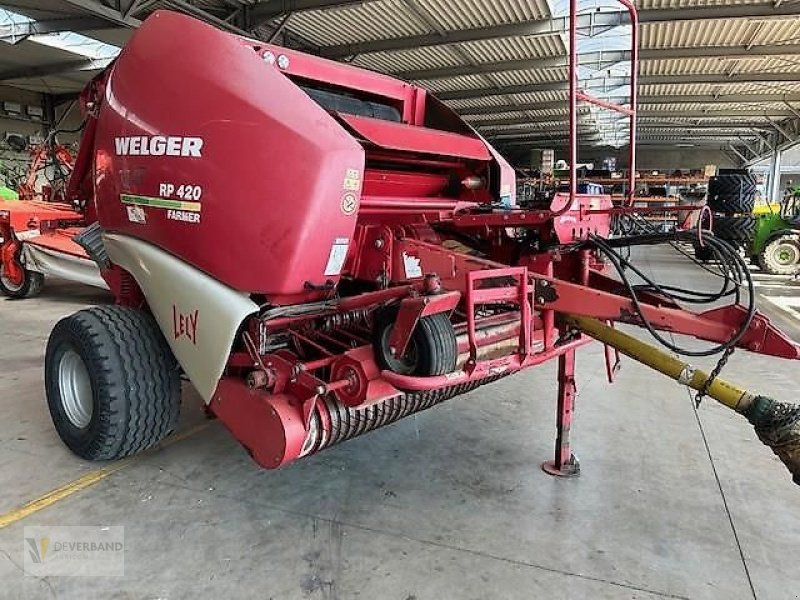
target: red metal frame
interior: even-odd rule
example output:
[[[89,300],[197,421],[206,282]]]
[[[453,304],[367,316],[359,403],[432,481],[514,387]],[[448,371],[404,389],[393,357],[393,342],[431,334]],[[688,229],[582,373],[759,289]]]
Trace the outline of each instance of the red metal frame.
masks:
[[[579,462],[572,452],[570,440],[570,434],[575,405],[576,394],[575,369],[575,351],[571,350],[558,357],[558,390],[555,450],[554,460],[545,462],[542,466],[543,470],[549,474],[564,477],[571,477],[579,475],[580,471]]]
[[[0,260],[5,274],[13,283],[20,284],[25,274],[20,259],[22,243],[38,243],[42,245],[51,246],[70,255],[86,258],[86,252],[70,238],[78,231],[73,228],[84,223],[84,215],[64,203],[20,200],[16,201],[0,201]]]
[[[629,0],[616,0],[629,11],[632,31],[631,47],[630,108],[626,107],[597,98],[578,89],[577,21],[579,0],[570,0],[569,37],[569,134],[570,141],[569,154],[570,171],[569,182],[570,205],[574,201],[577,191],[578,133],[577,129],[578,107],[578,100],[585,101],[605,109],[621,113],[628,116],[630,126],[628,192],[627,206],[632,208],[634,199],[636,151],[637,104],[638,100],[638,15],[635,5]]]

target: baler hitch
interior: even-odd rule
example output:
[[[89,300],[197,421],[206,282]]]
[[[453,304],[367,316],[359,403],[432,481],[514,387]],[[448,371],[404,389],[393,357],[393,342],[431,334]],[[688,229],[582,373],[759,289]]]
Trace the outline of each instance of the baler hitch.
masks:
[[[733,384],[716,377],[709,383],[709,374],[655,347],[592,318],[574,315],[565,315],[565,323],[614,348],[623,354],[645,365],[666,375],[681,384],[705,393],[727,407],[746,417],[754,427],[759,439],[776,454],[792,474],[794,482],[800,486],[800,406],[777,401],[768,397],[754,394]]]

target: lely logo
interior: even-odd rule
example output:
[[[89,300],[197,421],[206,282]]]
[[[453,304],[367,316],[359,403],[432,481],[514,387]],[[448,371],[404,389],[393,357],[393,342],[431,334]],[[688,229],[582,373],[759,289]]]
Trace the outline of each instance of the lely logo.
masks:
[[[177,306],[173,305],[173,331],[174,339],[178,340],[182,338],[186,338],[195,345],[197,344],[197,331],[199,311],[197,309],[185,313],[178,309]]]

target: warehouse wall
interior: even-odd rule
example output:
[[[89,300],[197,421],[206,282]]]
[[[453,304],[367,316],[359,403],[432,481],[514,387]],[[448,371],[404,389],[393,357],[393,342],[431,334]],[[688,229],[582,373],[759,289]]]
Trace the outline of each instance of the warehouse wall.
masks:
[[[637,154],[637,165],[639,169],[649,170],[653,169],[666,170],[701,169],[710,164],[725,168],[734,168],[738,166],[725,152],[711,148],[656,148],[648,147],[640,150]]]
[[[678,148],[669,146],[661,147],[644,146],[637,149],[637,169],[667,171],[701,169],[710,164],[725,168],[735,168],[739,166],[730,156],[721,150],[710,147]],[[627,149],[603,148],[580,148],[579,157],[579,163],[595,162],[596,168],[602,168],[603,159],[616,156],[618,169],[626,168],[628,160]],[[521,150],[514,148],[509,154],[514,164],[524,165],[530,160],[531,151],[526,149]],[[567,152],[563,149],[556,149],[556,160],[567,159]]]
[[[24,177],[29,165],[30,155],[27,149],[18,153],[4,142],[7,133],[12,133],[26,136],[31,144],[40,143],[44,138],[46,127],[43,125],[41,111],[35,112],[35,108],[41,108],[42,100],[41,94],[0,85],[0,186],[16,187],[20,179]],[[75,105],[60,125],[60,129],[77,129],[81,123],[80,109]],[[63,144],[73,144],[79,140],[79,133],[66,133],[58,135],[58,141]],[[56,119],[60,119],[64,111],[68,109],[69,102],[56,107]],[[13,106],[5,103],[13,103]]]
[[[701,147],[689,148],[661,147],[646,146],[637,149],[637,169],[644,170],[657,170],[664,171],[701,169],[710,164],[725,168],[734,168],[738,166],[727,154],[718,149]],[[618,150],[617,149],[585,149],[580,154],[580,162],[589,162],[594,161],[599,169],[604,157],[617,156],[617,168],[626,168],[628,163],[627,149]]]

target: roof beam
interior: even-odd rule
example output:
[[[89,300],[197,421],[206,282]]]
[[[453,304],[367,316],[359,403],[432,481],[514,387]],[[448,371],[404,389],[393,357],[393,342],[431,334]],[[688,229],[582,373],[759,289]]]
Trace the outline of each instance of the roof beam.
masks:
[[[251,17],[256,24],[275,18],[287,13],[294,13],[299,11],[319,9],[332,8],[352,4],[363,3],[363,0],[271,0],[269,1],[262,1],[254,5],[251,11]]]
[[[448,91],[434,94],[439,100],[450,100],[480,98],[488,96],[502,96],[523,93],[540,92],[563,91],[567,89],[567,81],[551,82],[505,86],[501,88],[479,88]],[[599,78],[581,82],[581,88],[597,90],[622,87],[629,84],[629,79],[621,78]]]
[[[329,58],[341,58],[358,54],[442,45],[504,37],[514,37],[518,36],[535,37],[555,35],[563,33],[568,25],[568,17],[558,17],[558,18],[507,24],[489,27],[429,33],[399,38],[384,39],[365,42],[327,46],[320,48],[320,55]],[[627,12],[607,12],[578,16],[578,26],[583,29],[591,27],[598,29],[611,27],[629,22]]]
[[[640,123],[636,130],[638,132],[658,131],[674,129],[681,132],[688,131],[701,131],[706,130],[714,132],[722,131],[742,133],[738,130],[743,129],[747,131],[756,130],[766,131],[770,129],[770,125],[764,122],[758,123],[750,122],[746,123],[718,124],[701,123],[697,124],[677,123],[666,123],[656,122],[654,123]],[[545,124],[532,121],[525,123],[506,123],[502,125],[519,125],[521,128],[483,129],[480,123],[473,124],[483,132],[505,132],[512,133],[542,131],[547,131],[551,127],[568,124],[570,122],[566,120],[549,121]],[[578,124],[583,127],[597,129],[591,122],[578,120]]]
[[[444,36],[434,33],[348,44],[332,45],[321,49],[322,55],[331,58],[341,58],[357,54],[449,44],[506,37],[552,35],[566,31],[568,17],[459,30],[446,31]],[[770,4],[715,6],[695,8],[665,9],[650,9],[639,11],[640,23],[655,23],[672,21],[747,18],[775,18],[797,15],[797,8],[791,5],[774,7]],[[588,27],[593,24],[596,28],[608,27],[629,22],[628,12],[598,12],[584,15],[579,16],[579,26]]]
[[[774,102],[800,102],[800,94],[736,94],[716,96],[708,95],[678,95],[639,96],[639,106],[650,104],[708,104],[712,105],[727,104],[740,104]],[[549,101],[519,104],[512,111],[533,111],[559,109],[566,109],[566,95],[563,100]],[[458,108],[454,108],[461,116],[490,115],[503,112],[512,112],[506,105],[500,106],[485,106]],[[786,107],[790,110],[795,110],[792,108]]]
[[[789,5],[776,6],[769,3],[760,4],[712,6],[696,7],[686,7],[666,9],[655,9],[639,10],[639,23],[654,23],[674,21],[682,21],[732,19],[772,19],[784,17],[797,17],[797,7]]]
[[[29,36],[69,31],[77,32],[110,28],[108,21],[95,17],[79,17],[75,18],[65,18],[37,20],[24,23],[11,23],[0,25],[0,40],[9,42],[13,44],[23,40]]]
[[[703,111],[671,111],[657,110],[653,111],[639,110],[638,114],[641,119],[665,118],[674,119],[734,118],[739,117],[760,117],[766,119],[770,117],[788,118],[793,116],[792,112],[784,109],[771,112],[760,110]],[[536,120],[528,117],[505,119],[501,118],[482,121],[470,121],[473,126],[507,125],[526,124]],[[684,122],[681,126],[687,126]]]
[[[391,75],[408,80],[423,80],[447,78],[482,73],[491,73],[535,69],[567,68],[568,64],[567,57],[556,56],[554,57],[538,57],[525,59],[480,63],[476,66],[462,65],[415,70],[395,71]],[[731,60],[783,55],[800,55],[800,44],[755,47],[751,52],[737,46],[713,46],[697,48],[670,48],[640,49],[639,60],[664,60],[688,58],[727,58]],[[578,56],[581,66],[602,68],[630,59],[630,53],[626,51],[608,51],[582,54]]]
[[[130,16],[125,16],[118,11],[108,7],[96,0],[62,0],[66,3],[74,7],[90,13],[111,23],[128,27],[137,28],[142,24],[140,20]]]
[[[111,59],[100,60],[84,59],[79,60],[64,61],[40,66],[30,66],[18,67],[5,70],[0,70],[0,82],[18,79],[26,79],[44,77],[78,71],[98,70],[106,67],[111,61]]]
[[[760,72],[756,73],[742,73],[730,75],[722,74],[698,74],[639,76],[639,85],[678,84],[721,84],[776,82],[797,82],[798,73],[786,72]],[[501,89],[493,88],[475,88],[449,91],[435,94],[440,100],[451,100],[477,98],[491,96],[554,91],[562,91],[567,89],[567,81],[506,86]],[[621,87],[630,84],[626,78],[598,78],[579,82],[584,89],[613,88]]]
[[[393,76],[408,80],[422,80],[446,78],[483,73],[488,74],[500,72],[533,69],[541,69],[566,68],[568,64],[567,57],[562,56],[542,57],[528,59],[481,63],[474,65],[463,65],[426,69],[391,72]],[[600,68],[604,68],[620,62],[630,60],[630,51],[606,51],[582,54],[579,56],[581,66]]]

